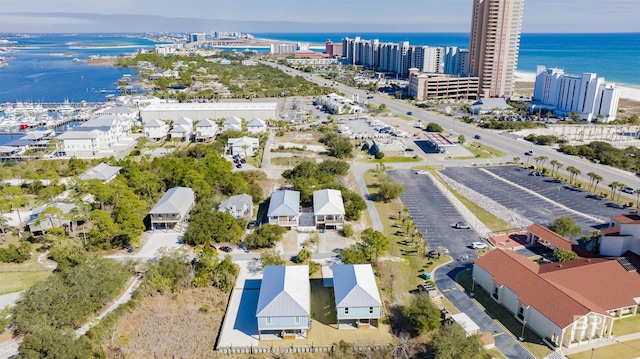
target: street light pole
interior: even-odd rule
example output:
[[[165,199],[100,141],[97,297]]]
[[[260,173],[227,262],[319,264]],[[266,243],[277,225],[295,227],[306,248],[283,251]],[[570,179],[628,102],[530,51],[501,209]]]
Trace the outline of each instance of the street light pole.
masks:
[[[474,297],[475,287],[475,277],[473,277],[472,280],[472,288],[470,293],[470,297]]]
[[[524,335],[526,324],[526,320],[523,319],[523,323],[521,336],[519,338],[520,341],[524,341],[525,337],[524,339]]]

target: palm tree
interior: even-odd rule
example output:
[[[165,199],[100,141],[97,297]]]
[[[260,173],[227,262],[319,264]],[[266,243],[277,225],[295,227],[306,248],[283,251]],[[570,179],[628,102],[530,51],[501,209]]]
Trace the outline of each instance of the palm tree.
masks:
[[[513,161],[515,164],[519,164],[521,159],[519,158],[521,157],[513,157]]]
[[[556,172],[556,176],[558,176],[558,172],[560,168],[561,169],[564,165],[564,164],[559,162],[557,163],[556,164],[557,167]]]
[[[590,231],[589,232],[589,238],[590,236],[591,240],[595,240],[595,242],[592,246],[591,250],[596,253],[600,252],[599,251],[600,244],[601,232],[598,230],[592,230]]]
[[[590,179],[588,188],[588,192],[592,191],[591,190],[592,185],[595,179],[596,174],[593,172],[588,172],[587,175],[589,178]]]
[[[594,177],[595,182],[593,187],[595,192],[596,190],[597,192],[597,186],[599,183],[599,182],[603,180],[603,177],[597,174],[595,174]]]
[[[549,159],[548,158],[547,156],[540,156],[539,159],[540,157],[541,167],[541,172],[544,172],[544,166],[545,162]]]
[[[552,169],[551,176],[554,176],[556,168],[556,165],[560,162],[554,159],[550,161],[551,166],[552,164]]]
[[[611,188],[611,199],[614,200],[615,192],[618,187],[619,183],[620,182],[614,181],[607,186],[610,188]]]
[[[621,194],[623,189],[624,189],[628,186],[626,184],[622,183],[618,183],[618,195],[617,199],[619,202]]]
[[[639,189],[635,189],[634,193],[637,195],[637,201],[636,210],[637,212],[640,208],[640,187]]]
[[[567,170],[570,174],[569,184],[573,184],[573,182],[577,179],[577,175],[581,173],[581,171],[577,168],[573,166],[569,166],[568,165]]]

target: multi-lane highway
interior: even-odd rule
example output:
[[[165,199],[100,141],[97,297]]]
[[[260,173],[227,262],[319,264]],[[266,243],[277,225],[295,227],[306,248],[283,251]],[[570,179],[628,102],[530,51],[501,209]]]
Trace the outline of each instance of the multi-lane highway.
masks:
[[[622,183],[634,188],[640,188],[640,178],[629,172],[611,167],[590,162],[574,156],[568,156],[549,147],[533,145],[525,140],[517,139],[495,132],[481,129],[472,124],[468,124],[458,121],[454,121],[452,117],[442,116],[432,112],[418,108],[404,101],[395,99],[388,96],[375,93],[369,102],[376,105],[385,104],[389,110],[399,113],[413,112],[413,117],[422,120],[423,123],[434,122],[446,129],[454,128],[456,136],[462,133],[467,139],[481,133],[483,143],[503,151],[507,154],[507,161],[519,156],[523,161],[527,158],[524,153],[533,149],[533,156],[548,156],[547,164],[554,159],[564,164],[563,169],[573,165],[581,171],[578,180],[588,181],[587,173],[592,172],[600,175],[605,179],[599,184],[603,187],[614,181]],[[292,75],[303,76],[309,80],[321,85],[332,82],[319,76],[301,72],[272,62],[263,63],[286,70]],[[337,92],[341,92],[349,96],[356,94],[362,99],[367,97],[366,91],[352,88],[341,84],[333,85]],[[630,195],[629,199],[635,199],[635,195]]]

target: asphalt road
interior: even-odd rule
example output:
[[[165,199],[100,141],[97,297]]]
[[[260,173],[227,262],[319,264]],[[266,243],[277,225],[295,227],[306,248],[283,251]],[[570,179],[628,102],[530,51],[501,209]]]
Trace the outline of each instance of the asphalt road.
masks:
[[[553,205],[525,190],[507,184],[476,168],[454,167],[456,168],[447,168],[441,172],[456,181],[490,198],[515,212],[532,221],[544,225],[551,224],[555,219],[561,216],[569,216],[575,219],[580,225],[589,226],[596,224],[589,221],[585,218],[574,213]],[[541,182],[541,177],[531,178],[536,182],[532,187],[529,182],[523,186],[530,190],[537,192],[541,188],[537,185]]]
[[[407,102],[376,93],[373,98],[366,101],[376,105],[385,104],[389,110],[402,114],[413,111],[413,118],[421,120],[423,123],[434,122],[440,125],[445,129],[454,129],[454,136],[463,135],[469,139],[478,134],[482,135],[481,142],[506,152],[508,161],[517,156],[523,160],[527,157],[523,153],[529,150],[533,150],[534,156],[548,156],[547,164],[554,159],[564,164],[564,169],[572,165],[580,170],[579,180],[588,181],[587,173],[592,172],[602,175],[606,184],[617,181],[634,188],[640,188],[640,178],[629,172],[603,165],[593,163],[574,156],[568,156],[549,147],[534,145],[524,140],[478,128],[474,125],[456,121],[451,117],[443,116],[413,106]],[[302,76],[322,86],[330,81],[319,76],[301,72],[275,63],[262,61],[263,63],[289,71],[289,74]],[[367,98],[366,90],[360,90],[339,84],[332,87],[338,92],[342,92],[350,97],[354,94],[358,94],[362,100]]]
[[[406,191],[401,197],[402,202],[409,210],[418,228],[423,234],[425,239],[432,248],[441,245],[450,250],[450,256],[457,259],[467,255],[473,260],[476,256],[475,251],[468,247],[471,242],[480,240],[474,231],[469,229],[454,229],[451,224],[464,220],[455,208],[449,201],[431,181],[428,176],[417,175],[411,170],[397,170],[388,172],[406,187]]]

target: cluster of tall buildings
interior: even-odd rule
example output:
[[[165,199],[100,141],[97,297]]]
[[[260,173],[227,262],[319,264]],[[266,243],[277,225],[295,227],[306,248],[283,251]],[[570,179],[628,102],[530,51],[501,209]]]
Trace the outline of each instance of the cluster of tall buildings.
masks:
[[[215,31],[217,32],[213,32],[213,38],[216,39],[252,39],[255,37],[254,36],[248,33],[244,32],[223,32]]]
[[[478,85],[477,94],[481,97],[508,97],[512,95],[514,78],[518,56],[524,0],[474,0],[473,7],[469,50],[452,47],[410,46],[408,42],[392,43],[381,43],[377,40],[363,40],[358,37],[354,39],[347,38],[343,39],[343,56],[349,63],[370,67],[376,70],[395,73],[402,77],[410,76],[409,69],[416,68],[420,73],[439,74],[437,73],[477,78]],[[464,86],[468,87],[471,82],[465,82]]]
[[[440,47],[420,46],[412,46],[406,41],[398,43],[381,43],[378,39],[370,40],[364,40],[359,37],[355,37],[354,39],[344,38],[342,42],[342,56],[351,64],[366,66],[377,71],[394,73],[401,77],[408,77],[410,68],[416,68],[422,72],[436,73],[441,72],[442,60],[444,49]]]

